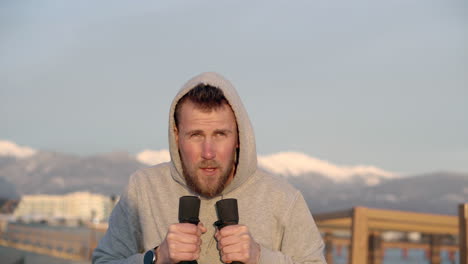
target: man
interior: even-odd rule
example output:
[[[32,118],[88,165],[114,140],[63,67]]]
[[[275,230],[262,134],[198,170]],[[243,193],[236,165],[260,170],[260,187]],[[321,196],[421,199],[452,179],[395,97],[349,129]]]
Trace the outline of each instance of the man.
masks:
[[[245,109],[233,86],[225,79],[216,73],[204,73],[188,81],[176,96],[171,106],[169,118],[169,140],[171,161],[138,171],[131,177],[125,192],[112,212],[107,232],[93,253],[93,263],[143,263],[144,252],[154,253],[155,264],[174,263],[190,260],[197,260],[199,264],[228,263],[238,261],[245,264],[298,263],[325,263],[323,255],[323,242],[301,193],[283,180],[272,176],[258,169],[254,135],[252,127]],[[228,226],[218,231],[212,224],[217,220],[215,203],[224,198],[234,198],[238,200],[240,224]],[[179,197],[187,195],[200,196],[200,224],[177,223]]]

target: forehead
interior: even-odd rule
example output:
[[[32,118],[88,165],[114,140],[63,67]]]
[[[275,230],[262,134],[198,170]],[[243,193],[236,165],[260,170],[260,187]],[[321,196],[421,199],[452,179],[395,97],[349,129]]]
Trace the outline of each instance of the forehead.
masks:
[[[203,127],[217,129],[223,128],[224,129],[233,129],[237,128],[235,116],[229,104],[224,103],[219,107],[212,109],[203,109],[199,107],[191,101],[185,101],[181,106],[180,110],[179,121],[179,126],[182,130],[183,128],[190,129]]]

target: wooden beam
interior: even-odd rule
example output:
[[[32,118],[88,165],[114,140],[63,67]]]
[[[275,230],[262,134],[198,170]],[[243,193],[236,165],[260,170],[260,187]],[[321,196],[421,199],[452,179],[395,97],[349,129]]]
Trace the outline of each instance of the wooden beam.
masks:
[[[351,218],[335,218],[337,219],[332,219],[320,220],[316,222],[317,226],[320,227],[334,227],[338,229],[345,229],[350,230],[351,226],[351,222],[352,222]]]
[[[350,246],[350,240],[345,238],[334,238],[333,241],[333,245],[348,247]]]
[[[369,252],[368,257],[369,255],[368,262],[370,264],[382,264],[383,260],[383,252],[384,250],[381,235],[378,231],[374,231],[370,233],[369,238]]]
[[[350,260],[349,263],[352,264],[367,264],[368,256],[368,234],[369,232],[368,227],[368,223],[367,208],[363,207],[356,207],[353,208],[351,240]]]
[[[316,222],[325,220],[329,219],[344,218],[351,218],[353,213],[353,210],[345,210],[341,211],[333,212],[328,213],[314,214],[314,219]]]
[[[405,222],[409,222],[418,223],[421,225],[438,225],[457,226],[458,220],[456,216],[443,215],[437,214],[419,213],[394,210],[374,209],[368,208],[369,219],[383,219],[387,221]]]
[[[430,238],[430,264],[441,264],[440,247],[441,242],[441,238],[440,235],[431,235]]]
[[[327,264],[333,264],[333,247],[334,249],[333,240],[333,236],[332,234],[327,232],[324,237],[325,245],[325,256]]]
[[[384,230],[395,231],[414,232],[418,232],[430,234],[449,234],[458,235],[458,225],[453,226],[441,225],[435,225],[423,224],[416,222],[401,222],[389,221],[381,220],[369,219],[369,228],[373,230]]]
[[[468,204],[460,204],[458,209],[459,219],[459,259],[460,257],[459,263],[462,264],[468,264],[468,210]]]

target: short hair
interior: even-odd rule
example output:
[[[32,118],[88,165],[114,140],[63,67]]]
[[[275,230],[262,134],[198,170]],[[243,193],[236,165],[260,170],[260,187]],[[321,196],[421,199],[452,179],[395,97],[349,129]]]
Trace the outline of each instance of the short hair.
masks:
[[[229,104],[222,90],[216,87],[209,85],[203,84],[201,83],[193,88],[180,99],[177,103],[174,113],[174,118],[176,127],[178,127],[178,123],[180,112],[181,107],[185,101],[189,100],[196,105],[196,107],[204,111],[207,111],[220,108],[225,104]]]

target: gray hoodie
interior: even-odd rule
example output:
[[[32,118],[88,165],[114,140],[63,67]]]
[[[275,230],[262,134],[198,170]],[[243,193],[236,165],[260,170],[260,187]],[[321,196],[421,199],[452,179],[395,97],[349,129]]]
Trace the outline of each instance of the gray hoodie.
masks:
[[[326,263],[323,256],[323,242],[302,194],[283,179],[272,176],[258,169],[254,133],[246,111],[236,91],[231,83],[216,73],[203,73],[188,81],[177,94],[172,103],[169,116],[169,139],[171,162],[164,163],[135,172],[130,178],[128,186],[111,214],[108,230],[93,254],[93,263],[143,263],[144,252],[157,246],[164,240],[169,226],[178,222],[178,209],[179,197],[187,195],[197,195],[187,187],[182,171],[181,161],[175,139],[174,129],[175,123],[173,118],[176,105],[180,98],[193,88],[201,83],[220,88],[223,92],[234,112],[239,130],[239,162],[233,181],[226,187],[220,196],[210,199],[201,198],[200,220],[208,230],[201,238],[202,242],[199,264],[207,264],[222,263],[214,236],[216,230],[213,224],[217,219],[215,204],[221,197],[238,199],[239,215],[239,223],[247,226],[254,239],[261,245],[260,263],[264,264],[279,263]]]

